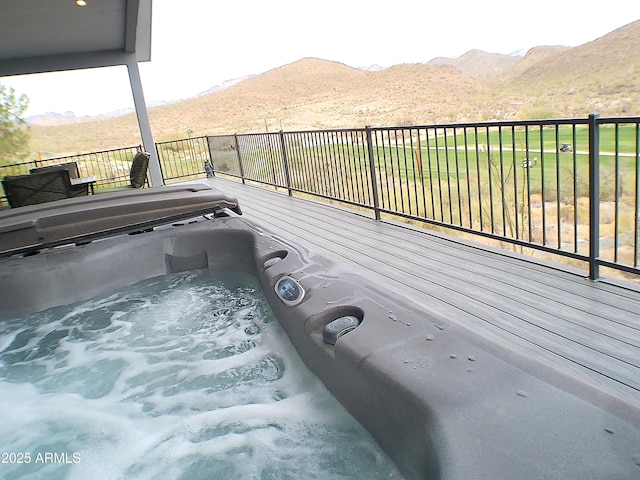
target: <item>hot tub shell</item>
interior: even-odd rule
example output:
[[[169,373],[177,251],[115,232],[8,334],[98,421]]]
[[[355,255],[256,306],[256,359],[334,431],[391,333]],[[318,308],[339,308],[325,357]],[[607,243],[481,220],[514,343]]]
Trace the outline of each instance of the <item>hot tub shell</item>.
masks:
[[[147,228],[134,235],[120,235],[43,249],[36,255],[12,255],[0,260],[0,318],[18,317],[58,305],[78,302],[157,276],[198,268],[246,270],[257,277],[271,306],[305,363],[385,450],[407,479],[434,479],[595,478],[637,479],[640,475],[640,438],[638,406],[625,404],[583,386],[569,375],[502,345],[491,344],[457,324],[421,310],[406,300],[334,263],[258,227],[235,214],[221,218],[211,217]],[[328,323],[347,314],[359,318],[361,324],[331,345],[323,341],[323,329]],[[285,275],[294,278],[306,292],[302,302],[290,306],[279,298],[273,286]]]

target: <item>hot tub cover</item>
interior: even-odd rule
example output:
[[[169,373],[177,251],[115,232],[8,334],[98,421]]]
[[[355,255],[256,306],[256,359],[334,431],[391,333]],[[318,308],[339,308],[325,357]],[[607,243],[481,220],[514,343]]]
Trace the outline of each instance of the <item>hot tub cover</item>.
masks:
[[[116,234],[131,232],[200,215],[215,213],[228,209],[238,214],[242,213],[237,199],[226,195],[207,185],[196,183],[187,185],[158,187],[150,189],[108,193],[85,197],[65,199],[52,202],[7,210],[0,212],[0,256],[29,252],[64,244],[84,242]]]

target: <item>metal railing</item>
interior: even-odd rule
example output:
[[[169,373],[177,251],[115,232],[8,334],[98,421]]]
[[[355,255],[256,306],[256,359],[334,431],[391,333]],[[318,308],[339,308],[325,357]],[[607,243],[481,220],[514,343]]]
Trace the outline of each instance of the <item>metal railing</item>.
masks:
[[[126,186],[130,184],[129,175],[133,158],[137,151],[143,147],[139,145],[115,149],[44,159],[33,160],[6,165],[0,165],[0,177],[29,174],[30,170],[37,167],[51,166],[71,162],[76,162],[81,177],[96,177],[95,190],[107,188]],[[204,172],[204,163],[210,161],[207,143],[207,137],[200,137],[167,142],[157,143],[156,147],[161,164],[161,169],[165,183],[172,183],[202,177]],[[0,207],[8,205],[4,193],[0,188]]]
[[[607,267],[634,277],[639,274],[640,222],[640,118],[602,118],[593,115],[585,119],[500,122],[286,132],[208,137],[211,161],[215,172],[286,189],[290,193],[303,193],[371,210],[377,220],[383,215],[398,217],[488,238],[521,251],[540,251],[566,258],[569,263],[586,264],[591,279],[600,277],[600,267]]]
[[[369,210],[377,220],[386,215],[489,239],[493,242],[524,252],[542,252],[584,266],[593,280],[599,278],[602,266],[636,279],[640,273],[640,117],[604,118],[592,115],[584,119],[545,120],[345,129],[209,136],[158,143],[156,147],[164,180],[170,183],[219,174],[286,189],[289,195],[300,193]],[[97,186],[107,186],[117,177],[128,174],[137,146],[119,149],[24,163],[0,167],[0,177],[28,172],[32,167],[77,161],[82,176],[97,176]]]
[[[156,147],[164,182],[167,183],[172,183],[194,179],[202,177],[205,170],[204,164],[210,161],[210,155],[207,141],[207,137],[198,137],[166,142],[156,143]]]
[[[116,149],[107,150],[39,160],[34,160],[10,165],[0,166],[0,178],[7,176],[28,174],[32,168],[50,166],[72,162],[76,162],[81,177],[95,176],[96,180],[95,188],[115,187],[129,184],[129,174],[132,160],[140,146],[133,146]],[[7,202],[3,195],[0,203]]]

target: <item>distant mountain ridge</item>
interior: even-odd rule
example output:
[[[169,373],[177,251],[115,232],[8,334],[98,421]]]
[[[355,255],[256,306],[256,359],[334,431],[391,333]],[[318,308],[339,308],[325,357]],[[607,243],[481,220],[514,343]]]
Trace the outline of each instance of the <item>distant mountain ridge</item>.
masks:
[[[77,121],[78,117],[76,117],[75,113],[71,111],[67,111],[62,113],[47,112],[43,114],[35,115],[24,118],[25,121],[30,124],[46,126],[47,125],[58,125],[66,123],[72,123]]]
[[[344,64],[316,58],[306,58],[239,81],[222,89],[177,102],[148,109],[155,140],[162,141],[185,137],[187,131],[194,135],[333,128],[372,126],[389,126],[516,119],[585,117],[594,111],[604,116],[640,115],[640,21],[636,21],[579,47],[542,46],[529,49],[524,56],[491,54],[474,49],[455,59],[434,59],[428,63],[403,64],[385,68],[353,68]],[[87,140],[88,123],[32,128],[32,136],[37,149],[52,151],[52,143],[67,152],[139,143],[138,126],[133,114],[115,118],[101,118],[91,123],[95,131]]]
[[[247,79],[256,76],[252,74],[253,75],[248,75],[244,76],[234,79],[224,81],[222,84],[214,86],[210,88],[203,92],[199,93],[196,97],[199,96],[215,93],[230,87]]]
[[[432,60],[427,64],[434,65],[448,65],[458,69],[462,72],[473,77],[482,79],[494,77],[507,70],[519,61],[522,57],[514,55],[508,55],[493,53],[489,53],[479,50],[472,50],[454,59],[439,57]]]
[[[30,116],[24,119],[28,124],[43,126],[50,126],[61,125],[71,123],[80,123],[90,121],[106,117],[118,117],[136,112],[134,108],[127,108],[112,111],[97,115],[90,115],[77,117],[73,111],[67,111],[62,113],[48,112],[42,114]],[[218,92],[254,76],[255,75],[248,75],[239,78],[225,81],[222,84],[214,86],[196,95],[196,97]],[[175,102],[171,101],[159,100],[161,101],[152,101],[147,103],[147,107],[151,108],[169,104]]]
[[[32,125],[47,126],[53,126],[74,123],[81,123],[95,121],[101,119],[118,117],[134,113],[135,108],[124,108],[97,115],[84,115],[79,117],[72,111],[68,111],[61,113],[47,112],[43,114],[35,115],[24,118],[25,122]],[[172,103],[167,101],[153,101],[146,104],[148,108],[158,107]]]

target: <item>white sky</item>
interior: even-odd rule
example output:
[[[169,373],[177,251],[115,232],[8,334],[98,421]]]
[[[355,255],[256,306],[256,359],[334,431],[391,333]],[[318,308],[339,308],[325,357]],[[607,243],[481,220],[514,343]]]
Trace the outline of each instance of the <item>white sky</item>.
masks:
[[[153,0],[152,61],[139,64],[146,101],[169,101],[191,97],[227,80],[264,72],[306,57],[315,57],[341,62],[353,67],[364,67],[376,64],[387,67],[397,64],[426,62],[436,57],[457,57],[472,49],[506,54],[540,45],[579,46],[640,18],[640,2],[625,0],[596,1],[590,0],[535,0],[524,2],[509,0],[324,0],[317,2],[294,0],[241,0],[227,1],[201,0]],[[43,113],[72,111],[77,115],[91,115],[134,106],[125,66],[102,69],[0,78],[0,83],[13,87],[31,99],[27,116]]]

